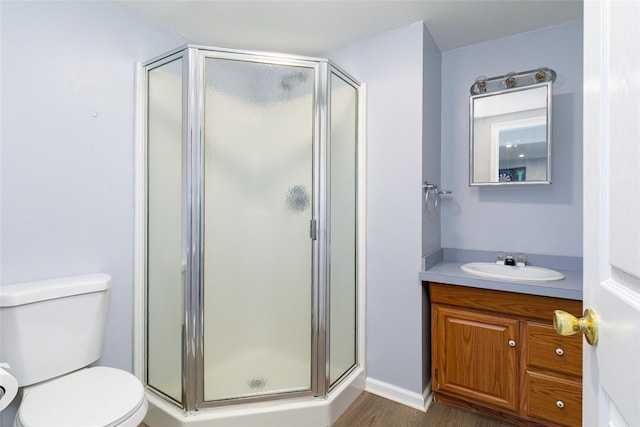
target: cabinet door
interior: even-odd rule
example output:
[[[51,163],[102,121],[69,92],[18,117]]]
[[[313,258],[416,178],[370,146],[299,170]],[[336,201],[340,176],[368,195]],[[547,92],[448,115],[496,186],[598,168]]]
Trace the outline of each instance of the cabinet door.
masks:
[[[436,392],[442,392],[507,409],[517,412],[518,404],[518,320],[499,316],[441,306],[433,304],[433,344],[435,356],[433,374],[433,387]]]

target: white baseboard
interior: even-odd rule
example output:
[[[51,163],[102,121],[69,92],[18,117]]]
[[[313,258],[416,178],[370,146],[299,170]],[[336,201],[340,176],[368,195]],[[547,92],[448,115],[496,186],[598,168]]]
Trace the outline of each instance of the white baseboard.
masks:
[[[427,386],[423,392],[423,399],[425,411],[426,412],[430,406],[433,401],[433,392],[431,387],[431,383],[430,381],[427,385]]]
[[[370,378],[366,378],[365,391],[369,392],[396,402],[416,409],[425,412],[429,406],[432,400],[432,394],[430,384],[427,387],[422,394],[413,392],[385,382]]]

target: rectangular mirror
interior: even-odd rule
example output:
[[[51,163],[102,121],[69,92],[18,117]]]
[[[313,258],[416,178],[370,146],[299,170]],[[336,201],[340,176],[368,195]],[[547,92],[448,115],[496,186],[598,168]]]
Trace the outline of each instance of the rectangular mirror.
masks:
[[[496,92],[470,96],[470,186],[500,185],[551,184],[551,81],[525,87],[509,89]]]

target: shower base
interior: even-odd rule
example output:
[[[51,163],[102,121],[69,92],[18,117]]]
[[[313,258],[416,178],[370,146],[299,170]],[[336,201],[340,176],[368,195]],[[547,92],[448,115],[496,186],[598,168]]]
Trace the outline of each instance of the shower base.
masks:
[[[149,407],[144,422],[150,426],[157,427],[256,427],[266,426],[293,427],[326,427],[332,425],[365,388],[365,374],[363,369],[359,367],[340,383],[327,397],[282,399],[284,400],[235,405],[224,407],[210,408],[190,413],[186,413],[151,392],[147,392]]]
[[[246,351],[235,357],[222,360],[205,360],[205,399],[208,400],[265,395],[272,393],[300,391],[309,389],[310,385],[304,381],[311,377],[309,358],[307,354],[297,357],[272,349]]]

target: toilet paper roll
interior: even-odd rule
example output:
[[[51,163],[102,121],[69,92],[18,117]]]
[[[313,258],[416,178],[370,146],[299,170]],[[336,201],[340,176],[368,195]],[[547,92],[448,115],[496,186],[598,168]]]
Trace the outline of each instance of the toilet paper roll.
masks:
[[[17,394],[18,390],[18,384],[16,378],[14,377],[8,372],[4,369],[10,369],[9,365],[5,363],[0,363],[0,387],[3,387],[0,391],[0,411],[4,410],[11,402]]]

